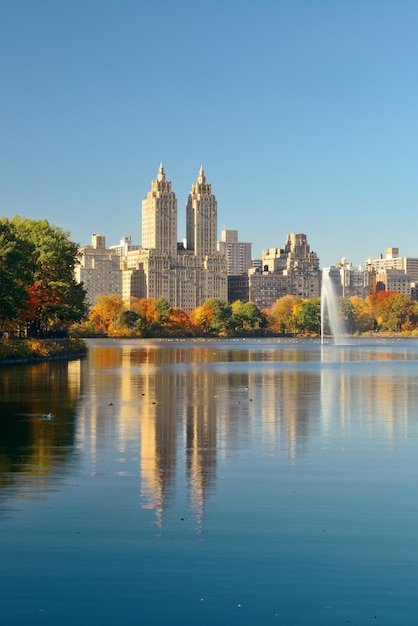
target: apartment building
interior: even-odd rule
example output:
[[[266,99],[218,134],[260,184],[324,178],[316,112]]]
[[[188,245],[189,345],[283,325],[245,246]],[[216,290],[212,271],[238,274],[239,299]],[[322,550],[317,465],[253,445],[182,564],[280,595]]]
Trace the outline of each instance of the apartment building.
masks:
[[[123,272],[123,298],[127,301],[130,297],[145,298],[156,298],[163,297],[173,306],[190,311],[204,303],[210,296],[227,300],[227,273],[225,256],[217,251],[217,201],[201,167],[196,181],[192,186],[186,205],[186,241],[181,243],[177,242],[177,199],[161,163],[156,180],[151,182],[151,188],[142,204],[142,245],[138,251],[129,251],[122,262]]]
[[[289,294],[308,299],[320,296],[321,282],[321,272],[319,268],[319,260],[317,254],[311,251],[306,235],[298,232],[298,234],[288,234],[283,248],[271,248],[262,253],[262,265],[261,270],[254,268],[249,271],[249,299],[257,304],[258,308],[270,308],[280,297]]]
[[[103,295],[108,295],[121,294],[122,286],[122,271],[120,265],[120,257],[114,250],[106,248],[106,241],[105,236],[98,234],[92,234],[92,243],[79,249],[79,262],[75,269],[75,278],[77,282],[82,283],[86,291],[86,298],[87,302],[90,307],[94,305],[98,296]]]

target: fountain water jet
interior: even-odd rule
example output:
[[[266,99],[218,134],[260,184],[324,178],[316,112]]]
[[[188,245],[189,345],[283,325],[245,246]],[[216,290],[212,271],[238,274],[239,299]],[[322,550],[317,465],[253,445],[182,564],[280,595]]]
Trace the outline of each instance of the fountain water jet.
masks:
[[[338,298],[330,273],[330,268],[324,268],[322,272],[321,303],[321,343],[324,343],[324,331],[325,313],[328,313],[329,324],[332,337],[334,338],[334,344],[341,345],[345,330],[343,321],[340,314]]]

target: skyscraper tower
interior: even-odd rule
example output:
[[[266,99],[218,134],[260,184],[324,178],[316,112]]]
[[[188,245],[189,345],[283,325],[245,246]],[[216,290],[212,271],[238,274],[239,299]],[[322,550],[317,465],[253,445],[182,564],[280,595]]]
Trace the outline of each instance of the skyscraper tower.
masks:
[[[211,184],[206,183],[203,167],[201,167],[199,173],[196,183],[192,184],[192,188],[186,204],[186,226],[187,248],[192,251],[196,257],[202,260],[208,255],[216,254],[217,250],[217,201],[211,190]]]
[[[171,181],[166,180],[166,177],[162,163],[160,164],[157,179],[151,182],[151,189],[142,203],[142,247],[145,249],[154,249],[161,253],[165,253],[171,257],[175,257],[177,252],[177,200],[175,195],[171,188]]]

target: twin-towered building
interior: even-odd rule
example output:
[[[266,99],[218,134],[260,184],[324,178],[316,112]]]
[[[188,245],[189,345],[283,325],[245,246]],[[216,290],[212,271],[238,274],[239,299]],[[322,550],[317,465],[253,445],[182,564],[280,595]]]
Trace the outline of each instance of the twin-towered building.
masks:
[[[118,268],[120,284],[113,292],[120,294],[127,303],[130,298],[164,298],[173,306],[189,311],[201,305],[210,297],[228,300],[227,264],[225,256],[217,250],[217,201],[201,167],[196,181],[192,186],[186,205],[186,241],[179,243],[177,236],[177,199],[161,163],[156,180],[152,181],[150,190],[142,203],[142,246],[129,246],[126,238],[121,241],[122,252],[115,245],[111,253],[105,248],[104,237],[93,235],[92,245],[81,249],[80,265],[76,271],[76,278],[85,285],[90,304],[94,304],[95,296],[110,292],[101,288],[100,284]],[[99,279],[99,272],[104,277]]]

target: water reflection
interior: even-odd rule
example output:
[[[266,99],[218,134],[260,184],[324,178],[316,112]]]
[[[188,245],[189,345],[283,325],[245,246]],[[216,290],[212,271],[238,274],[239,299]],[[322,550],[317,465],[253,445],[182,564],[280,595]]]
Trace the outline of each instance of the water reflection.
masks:
[[[1,407],[0,430],[0,487],[17,487],[31,497],[36,497],[46,489],[45,477],[61,475],[65,471],[74,443],[76,406],[80,391],[80,369],[78,361],[70,362],[59,361],[52,363],[40,363],[29,366],[25,365],[2,368],[0,372],[0,389]],[[54,418],[48,421],[42,416],[47,412],[51,412]]]
[[[23,477],[41,479],[37,487],[29,486],[33,494],[42,492],[46,485],[45,479],[63,475],[66,465],[81,454],[91,476],[107,474],[119,477],[136,476],[141,506],[154,512],[156,525],[162,526],[165,512],[173,505],[177,492],[188,493],[188,505],[198,525],[202,524],[206,501],[216,489],[219,462],[235,458],[243,450],[253,450],[254,455],[282,457],[295,464],[307,454],[314,441],[321,437],[323,448],[332,447],[337,439],[355,425],[358,438],[385,438],[389,443],[395,436],[407,437],[418,410],[418,374],[416,344],[331,346],[265,341],[240,341],[179,342],[92,341],[88,358],[67,363],[59,362],[3,369],[0,381],[2,416],[0,423],[0,486],[10,486]],[[41,419],[46,410],[55,414],[51,423]]]
[[[230,342],[174,343],[151,342],[143,344],[92,345],[89,359],[82,364],[82,384],[89,391],[79,410],[78,440],[81,447],[88,447],[91,458],[91,473],[96,472],[101,446],[104,454],[110,445],[117,445],[120,453],[129,453],[138,459],[142,506],[154,510],[157,524],[162,524],[165,510],[172,504],[177,478],[184,473],[188,487],[190,505],[198,522],[202,522],[205,501],[215,487],[218,460],[234,457],[242,448],[257,446],[260,454],[284,455],[293,463],[305,455],[312,437],[322,436],[326,445],[332,445],[336,432],[356,422],[362,437],[385,436],[389,439],[401,430],[407,434],[408,416],[415,414],[418,404],[416,382],[411,381],[411,367],[416,368],[416,354],[408,349],[392,350],[375,346],[358,349],[343,347],[334,349],[256,342],[247,348]],[[393,362],[400,362],[394,371]]]

